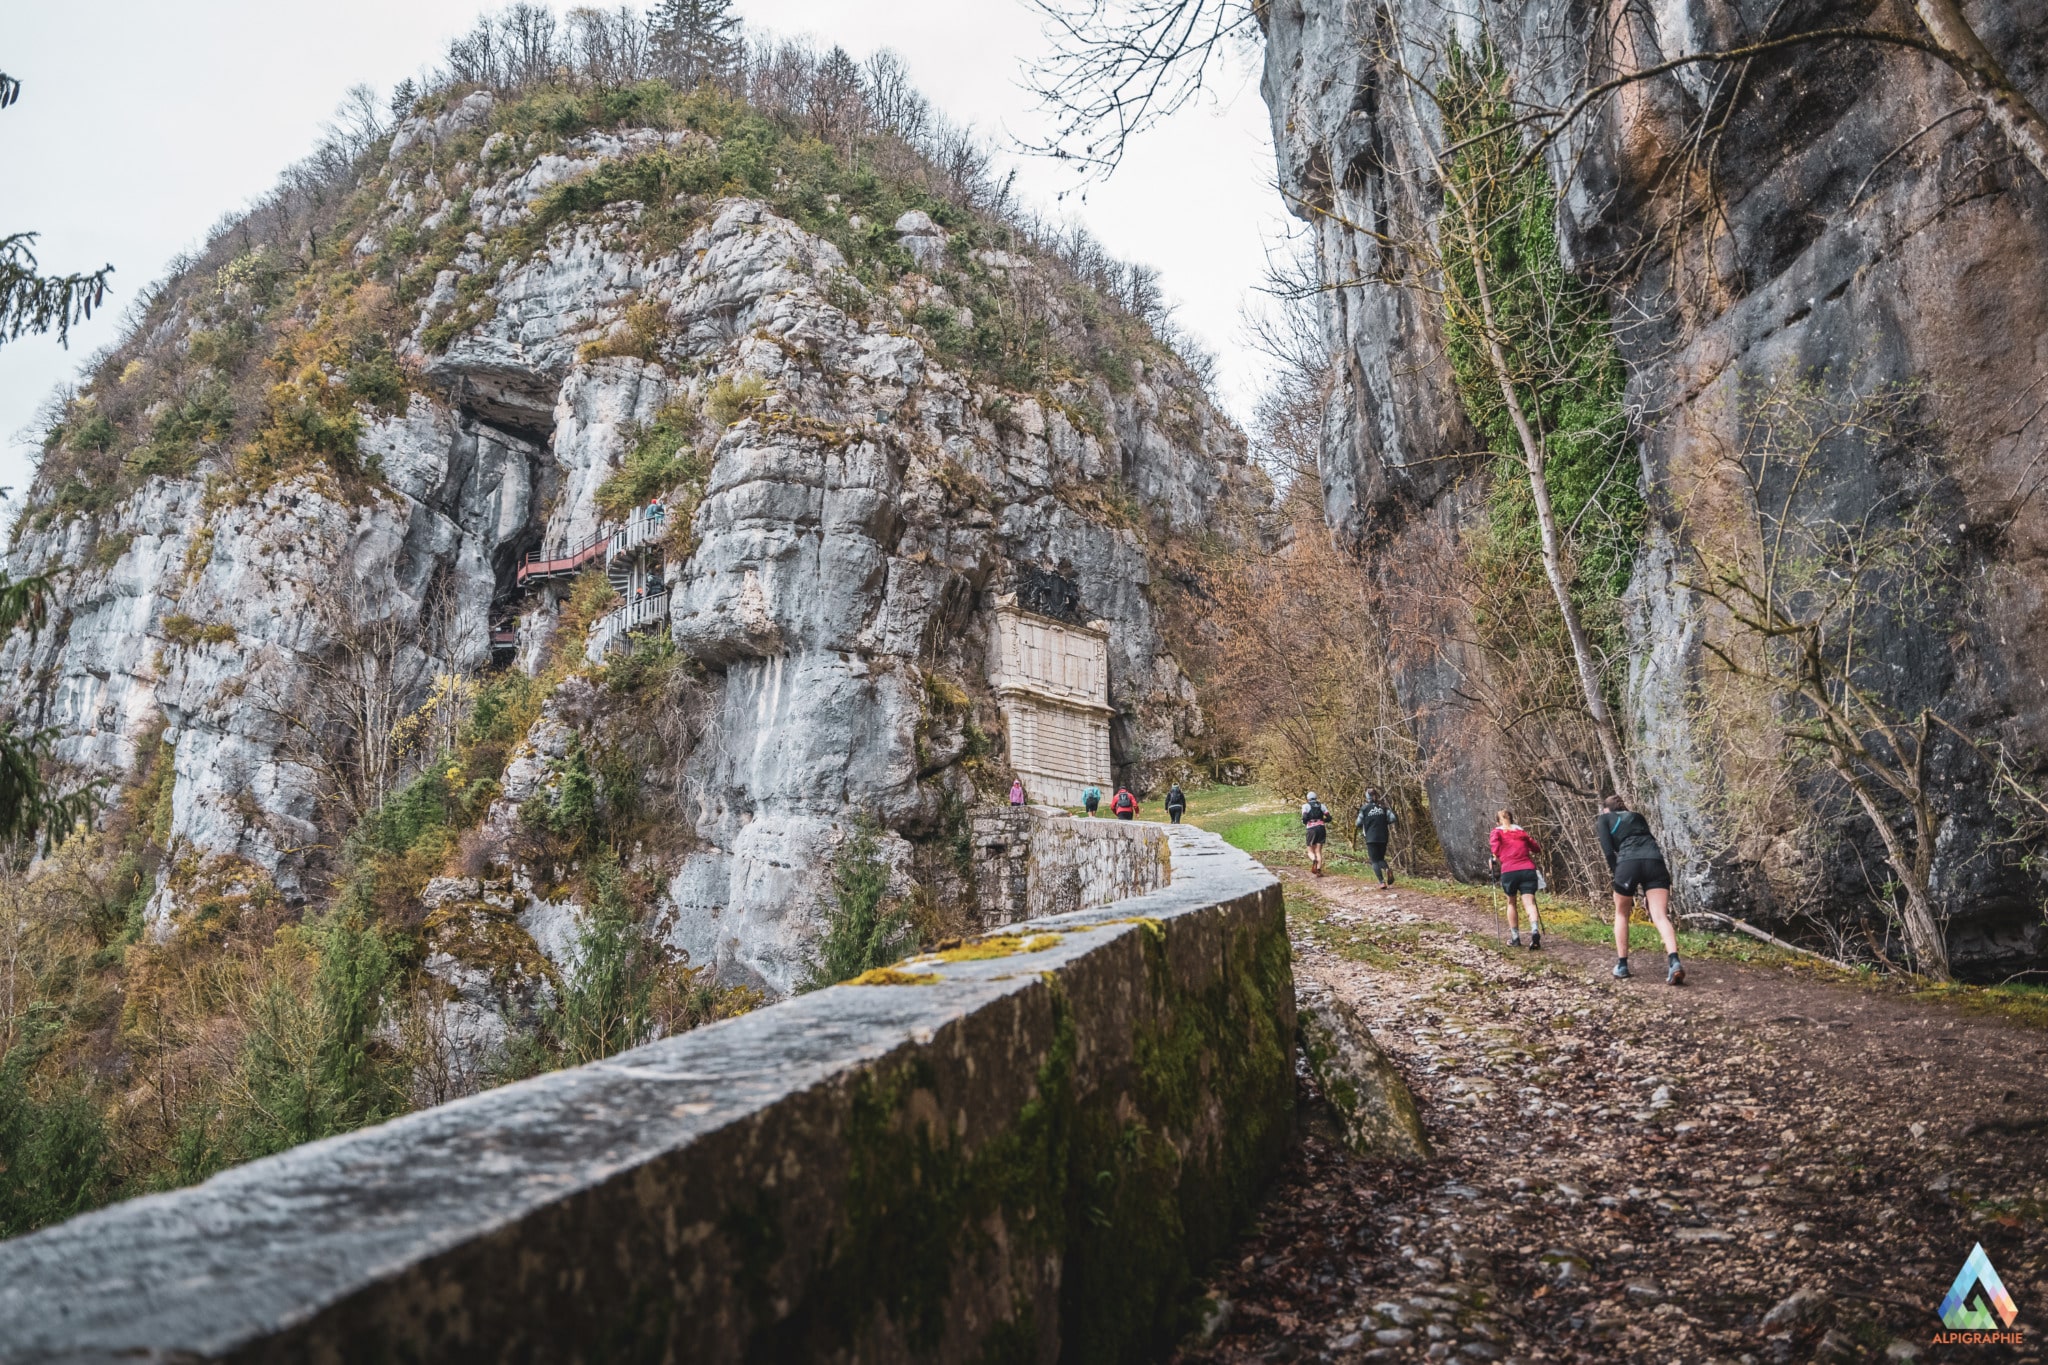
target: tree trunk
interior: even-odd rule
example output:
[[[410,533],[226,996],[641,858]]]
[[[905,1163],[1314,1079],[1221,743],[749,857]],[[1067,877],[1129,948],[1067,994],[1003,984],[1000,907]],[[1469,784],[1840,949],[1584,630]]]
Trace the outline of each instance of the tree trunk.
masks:
[[[1949,65],[1961,77],[1994,125],[2043,178],[2048,180],[2048,121],[2015,85],[1963,15],[1957,0],[1915,0],[1915,9],[1931,37],[1950,55]]]
[[[1489,357],[1520,442],[1536,509],[1545,571],[1566,625],[1587,710],[1599,741],[1614,793],[1632,800],[1617,735],[1582,623],[1564,576],[1557,530],[1544,468],[1542,447],[1530,427],[1512,381],[1507,360],[1496,331],[1485,267],[1476,250],[1473,254],[1476,284]]]
[[[1885,815],[1864,783],[1845,761],[1838,760],[1832,764],[1854,794],[1879,833],[1887,851],[1887,860],[1907,893],[1904,915],[1907,938],[1919,973],[1944,983],[1952,979],[1946,945],[1931,906],[1927,870],[1919,860],[1908,855]]]

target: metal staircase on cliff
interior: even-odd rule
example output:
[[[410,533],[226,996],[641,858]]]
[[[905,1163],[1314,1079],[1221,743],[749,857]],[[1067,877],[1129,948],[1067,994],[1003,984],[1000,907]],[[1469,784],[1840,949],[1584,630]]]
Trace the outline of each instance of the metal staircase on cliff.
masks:
[[[666,506],[658,502],[633,510],[623,523],[602,525],[583,541],[539,548],[523,557],[515,578],[520,588],[573,575],[601,560],[610,586],[624,601],[620,607],[600,618],[589,629],[586,652],[593,662],[636,631],[656,626],[667,619],[668,591],[661,574],[660,543],[668,527]],[[493,645],[499,647],[498,632],[494,632]]]

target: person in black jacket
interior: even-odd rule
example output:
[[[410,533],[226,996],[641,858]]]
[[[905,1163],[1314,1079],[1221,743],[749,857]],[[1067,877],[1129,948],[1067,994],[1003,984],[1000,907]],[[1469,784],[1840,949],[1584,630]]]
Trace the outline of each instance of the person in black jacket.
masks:
[[[1186,807],[1186,797],[1180,785],[1176,782],[1171,785],[1165,799],[1165,807],[1172,823],[1179,824]]]
[[[1596,835],[1612,875],[1615,911],[1614,926],[1617,962],[1612,975],[1624,979],[1629,978],[1629,922],[1635,896],[1641,893],[1667,952],[1667,985],[1682,985],[1686,977],[1678,953],[1675,929],[1667,910],[1672,879],[1660,847],[1643,815],[1629,810],[1620,796],[1609,796],[1596,820]]]
[[[1387,864],[1386,851],[1391,832],[1397,821],[1397,814],[1386,805],[1378,789],[1368,789],[1355,817],[1355,830],[1364,846],[1379,884],[1383,889],[1392,887],[1395,881]]]

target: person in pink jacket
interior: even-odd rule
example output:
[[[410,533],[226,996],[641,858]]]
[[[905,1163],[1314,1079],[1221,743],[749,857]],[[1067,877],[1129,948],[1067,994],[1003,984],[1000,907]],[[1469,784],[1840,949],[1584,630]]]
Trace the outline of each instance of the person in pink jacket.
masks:
[[[1541,847],[1529,833],[1515,822],[1511,810],[1503,809],[1498,812],[1498,824],[1490,833],[1490,847],[1502,889],[1508,898],[1512,945],[1520,946],[1519,901],[1526,901],[1530,933],[1528,948],[1540,951],[1541,937],[1536,894],[1541,883],[1534,856]]]

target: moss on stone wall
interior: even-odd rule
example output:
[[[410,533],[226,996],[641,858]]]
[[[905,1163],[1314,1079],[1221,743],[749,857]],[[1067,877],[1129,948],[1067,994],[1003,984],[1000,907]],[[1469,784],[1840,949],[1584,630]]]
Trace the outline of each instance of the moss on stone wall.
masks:
[[[1040,1360],[1043,1318],[1056,1289],[1062,1358],[1085,1362],[1149,1361],[1192,1327],[1200,1271],[1248,1213],[1290,1130],[1293,1094],[1291,964],[1279,916],[1241,916],[1222,933],[1222,970],[1197,989],[1183,983],[1206,968],[1179,960],[1167,927],[1147,919],[1130,937],[1145,981],[1125,1039],[1090,1038],[1093,1075],[1078,1077],[1076,1009],[1056,975],[1044,974],[1044,1004],[1026,1002],[1048,1040],[1028,1097],[994,1135],[971,1145],[941,1106],[960,1101],[926,1056],[885,1064],[856,1081],[845,1139],[850,1156],[844,1208],[830,1258],[793,1315],[767,1322],[757,1305],[751,1359],[808,1358],[832,1343],[900,1346],[912,1359],[948,1354],[962,1316],[953,1300],[967,1286],[1008,1299],[1010,1315],[979,1328],[981,1360]],[[736,1254],[770,1245],[771,1231],[731,1228]]]

